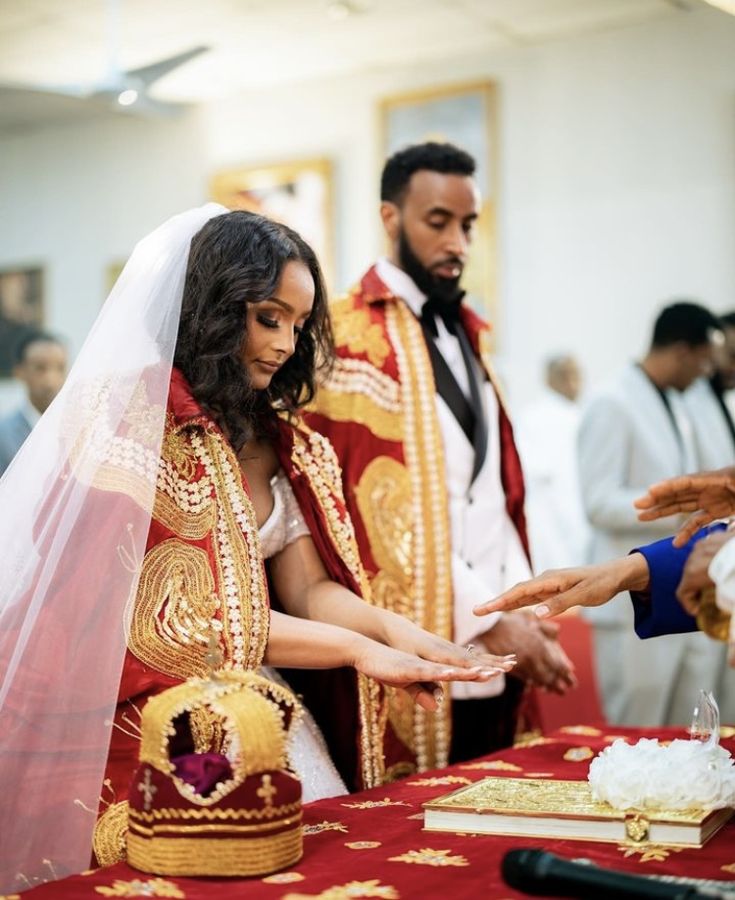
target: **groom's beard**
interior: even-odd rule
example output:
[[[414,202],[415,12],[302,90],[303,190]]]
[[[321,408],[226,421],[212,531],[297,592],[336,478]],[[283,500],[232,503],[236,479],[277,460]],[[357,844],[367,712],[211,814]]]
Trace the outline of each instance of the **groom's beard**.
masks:
[[[424,266],[413,251],[404,229],[401,227],[399,233],[399,240],[398,253],[400,266],[412,279],[421,292],[429,297],[433,297],[445,302],[451,303],[457,299],[461,292],[459,287],[460,275],[455,278],[446,278],[434,274]],[[441,261],[441,264],[451,263],[456,265],[462,270],[463,262],[455,257],[451,257]]]

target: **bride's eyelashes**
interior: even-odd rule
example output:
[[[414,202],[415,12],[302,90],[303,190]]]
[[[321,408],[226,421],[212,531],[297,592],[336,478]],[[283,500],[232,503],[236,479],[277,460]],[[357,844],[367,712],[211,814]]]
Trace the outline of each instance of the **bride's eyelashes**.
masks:
[[[270,329],[277,329],[281,323],[277,320],[259,312],[256,316],[256,321],[260,324]],[[305,326],[294,326],[294,331],[297,337],[302,335],[305,329]]]

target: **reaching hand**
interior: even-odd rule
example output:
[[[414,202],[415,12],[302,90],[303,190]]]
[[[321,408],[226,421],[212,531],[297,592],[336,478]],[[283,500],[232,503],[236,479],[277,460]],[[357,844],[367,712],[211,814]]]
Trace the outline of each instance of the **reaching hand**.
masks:
[[[476,616],[499,611],[506,612],[532,606],[536,615],[540,618],[557,615],[575,606],[593,607],[604,604],[622,590],[643,590],[648,586],[649,574],[646,559],[639,553],[634,553],[629,556],[607,562],[589,566],[547,571],[532,579],[518,584],[498,597],[474,609]]]
[[[733,534],[725,531],[718,531],[707,536],[696,543],[690,554],[684,567],[682,578],[677,588],[676,593],[677,598],[685,610],[691,615],[696,616],[698,612],[703,592],[715,586],[708,573],[709,566],[713,558],[723,545],[733,538]]]
[[[644,496],[636,500],[634,505],[640,510],[638,517],[641,521],[651,521],[679,513],[691,513],[679,529],[674,539],[674,546],[681,547],[701,528],[718,519],[735,514],[735,466],[718,470],[673,478],[652,485]]]
[[[484,651],[483,645],[462,647],[423,629],[404,617],[396,614],[392,614],[385,627],[385,642],[392,647],[436,663],[463,668],[481,667],[497,676],[512,669],[516,661],[515,654],[495,655]]]
[[[436,710],[443,699],[443,691],[437,682],[460,681],[476,681],[485,682],[498,675],[500,670],[494,668],[488,669],[480,665],[470,667],[448,666],[421,659],[414,655],[388,647],[375,641],[366,639],[361,642],[353,664],[358,671],[390,686],[404,688],[417,704],[430,711]]]
[[[517,677],[548,690],[561,694],[576,685],[574,667],[556,638],[559,629],[554,623],[542,622],[532,615],[520,613],[502,616],[490,630],[484,633],[481,638],[484,645],[490,652],[499,653],[514,651],[519,659],[514,673]]]

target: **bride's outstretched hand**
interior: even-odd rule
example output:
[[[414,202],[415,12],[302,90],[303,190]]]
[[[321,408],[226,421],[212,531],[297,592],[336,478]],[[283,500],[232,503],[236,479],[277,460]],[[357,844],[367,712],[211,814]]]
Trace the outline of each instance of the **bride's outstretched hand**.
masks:
[[[430,711],[435,711],[443,700],[443,692],[439,682],[462,681],[486,681],[500,673],[498,668],[481,666],[473,659],[474,665],[470,667],[436,663],[373,641],[366,641],[357,651],[353,664],[358,671],[390,686],[404,689],[414,700],[417,704]]]
[[[650,521],[681,513],[691,513],[680,527],[673,541],[675,546],[681,547],[700,529],[718,519],[732,516],[735,512],[735,466],[712,471],[676,477],[659,482],[649,487],[647,493],[635,501],[634,505],[639,510],[638,517],[641,521]]]
[[[419,627],[404,617],[393,613],[385,628],[384,642],[391,647],[436,663],[467,669],[481,667],[491,673],[492,678],[511,670],[516,664],[516,654],[498,655],[487,652],[479,641],[476,645],[468,645],[463,647]]]

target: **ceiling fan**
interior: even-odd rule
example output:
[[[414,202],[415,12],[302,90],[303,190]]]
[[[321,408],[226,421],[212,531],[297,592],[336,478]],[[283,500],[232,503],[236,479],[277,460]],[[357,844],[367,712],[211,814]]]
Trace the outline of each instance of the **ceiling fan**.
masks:
[[[92,105],[123,112],[153,116],[172,114],[184,108],[185,104],[160,101],[150,97],[149,90],[163,76],[209,50],[208,46],[198,45],[172,56],[135,69],[123,70],[119,64],[120,0],[106,0],[106,11],[108,39],[108,59],[106,72],[99,80],[89,83],[44,85],[21,85],[7,83],[0,85],[3,91],[24,92],[77,99],[88,102]]]

